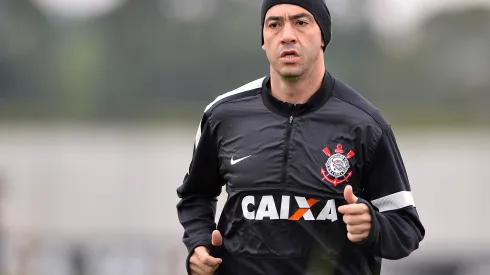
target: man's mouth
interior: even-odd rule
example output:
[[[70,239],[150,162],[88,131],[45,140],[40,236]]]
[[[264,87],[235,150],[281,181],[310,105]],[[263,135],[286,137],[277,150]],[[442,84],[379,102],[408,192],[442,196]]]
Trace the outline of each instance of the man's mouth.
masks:
[[[287,51],[282,51],[280,55],[280,58],[292,58],[299,57],[299,53],[297,51],[293,50],[285,50]]]

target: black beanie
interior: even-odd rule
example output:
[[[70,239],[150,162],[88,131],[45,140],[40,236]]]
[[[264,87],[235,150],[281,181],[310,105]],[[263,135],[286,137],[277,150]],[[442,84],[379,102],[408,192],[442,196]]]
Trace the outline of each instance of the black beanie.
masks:
[[[263,31],[264,26],[265,16],[268,10],[272,7],[279,4],[291,4],[299,6],[305,9],[311,13],[315,19],[320,28],[325,45],[323,48],[324,52],[326,47],[329,43],[331,39],[331,18],[330,13],[326,5],[325,0],[263,0],[261,8],[262,45],[264,44]]]

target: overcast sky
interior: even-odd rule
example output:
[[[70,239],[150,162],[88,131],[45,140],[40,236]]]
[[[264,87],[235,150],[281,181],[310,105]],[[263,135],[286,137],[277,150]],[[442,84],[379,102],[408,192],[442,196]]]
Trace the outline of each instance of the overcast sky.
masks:
[[[474,6],[485,6],[490,8],[490,0],[371,0],[374,4],[371,11],[373,22],[380,31],[391,33],[394,31],[409,31],[417,28],[421,22],[436,11],[441,10],[452,10],[463,9]]]
[[[456,9],[469,6],[482,4],[490,7],[490,0],[368,0],[373,3],[370,11],[375,26],[383,32],[389,32],[393,30],[401,31],[416,27],[419,22],[435,11],[441,9]],[[89,18],[103,15],[111,11],[128,0],[30,0],[46,13],[59,16],[77,18]],[[346,0],[327,0],[332,9],[338,9],[338,11],[333,10],[333,12],[342,13],[341,9],[344,3],[363,1],[367,0],[350,1]],[[194,3],[198,5],[205,3],[211,4],[211,1],[199,0],[179,0],[180,4],[185,3],[187,4]],[[258,0],[246,0],[249,1],[260,1]]]

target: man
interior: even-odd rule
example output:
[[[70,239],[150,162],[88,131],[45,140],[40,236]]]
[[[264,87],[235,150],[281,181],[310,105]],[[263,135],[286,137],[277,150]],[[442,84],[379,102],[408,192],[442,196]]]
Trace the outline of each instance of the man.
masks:
[[[329,11],[322,0],[264,0],[262,6],[263,46],[270,64],[270,74],[218,97],[206,107],[197,134],[190,168],[177,192],[181,200],[177,206],[179,219],[185,230],[183,241],[188,248],[187,271],[192,275],[215,274],[225,275],[380,274],[381,259],[399,259],[407,256],[418,247],[425,233],[415,208],[408,179],[392,130],[378,110],[351,88],[332,76],[325,70],[324,51],[331,39],[331,24]],[[215,223],[216,198],[225,184],[228,197],[217,227]]]

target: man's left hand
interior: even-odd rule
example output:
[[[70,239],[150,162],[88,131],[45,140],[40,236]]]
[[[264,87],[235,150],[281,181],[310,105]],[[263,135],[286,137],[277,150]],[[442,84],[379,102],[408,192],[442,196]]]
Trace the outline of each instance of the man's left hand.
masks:
[[[371,227],[371,216],[369,208],[366,204],[362,203],[357,203],[358,199],[353,193],[352,187],[349,185],[347,185],[344,190],[344,197],[348,204],[340,206],[338,209],[343,215],[344,213],[343,219],[347,227],[347,236],[350,241],[355,242],[360,242],[367,238]]]

